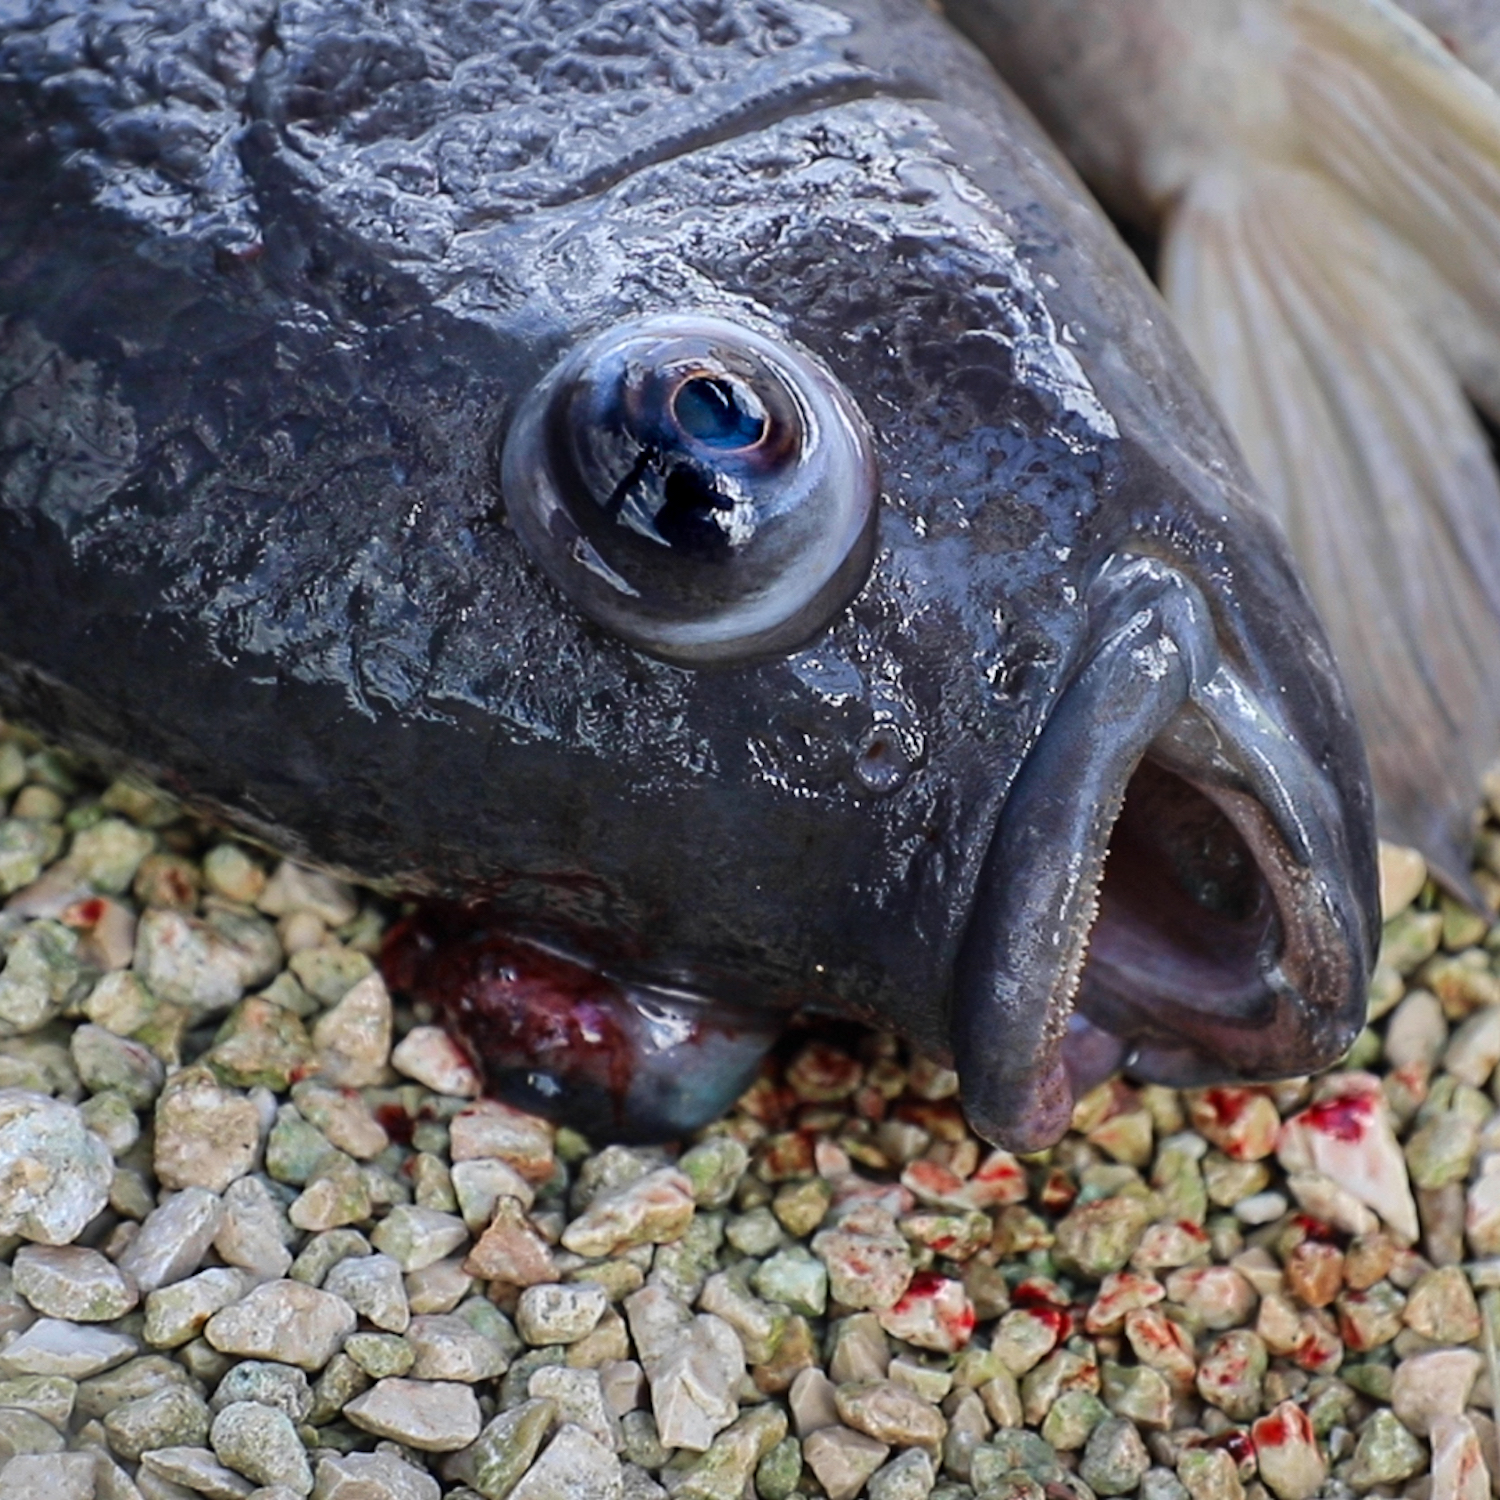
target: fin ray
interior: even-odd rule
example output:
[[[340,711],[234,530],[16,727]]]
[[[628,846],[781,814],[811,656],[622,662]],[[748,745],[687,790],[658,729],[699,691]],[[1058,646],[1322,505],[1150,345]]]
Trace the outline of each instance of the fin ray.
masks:
[[[1380,233],[1349,195],[1311,171],[1256,162],[1249,171],[1203,173],[1174,214],[1163,246],[1162,285],[1188,341],[1206,370],[1252,467],[1285,523],[1335,647],[1365,732],[1387,835],[1420,846],[1457,888],[1467,884],[1469,820],[1479,776],[1500,748],[1500,491],[1484,438],[1451,369],[1382,275]]]

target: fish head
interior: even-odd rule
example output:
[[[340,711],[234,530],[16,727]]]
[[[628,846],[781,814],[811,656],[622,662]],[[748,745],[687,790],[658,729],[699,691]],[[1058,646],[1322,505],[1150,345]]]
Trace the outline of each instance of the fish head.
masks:
[[[1019,106],[926,7],[788,6],[783,28],[733,34],[750,61],[716,75],[697,54],[671,89],[580,93],[576,114],[487,132],[471,96],[536,64],[469,37],[463,67],[384,39],[364,71],[348,62],[361,22],[314,6],[286,14],[261,65],[241,146],[262,238],[235,266],[234,319],[171,325],[205,350],[179,402],[212,405],[243,450],[170,507],[171,474],[145,482],[129,544],[150,555],[151,620],[174,598],[171,709],[189,727],[145,757],[293,851],[438,902],[393,937],[387,972],[409,992],[435,999],[501,1094],[607,1133],[666,1134],[702,1123],[732,1098],[787,1012],[822,1007],[892,1028],[958,1068],[972,1122],[993,1141],[1031,1148],[1062,1134],[1076,1094],[1121,1065],[1168,1083],[1300,1073],[1338,1057],[1359,1030],[1375,923],[1370,797],[1358,738],[1306,595],[1143,277]],[[146,626],[106,660],[73,647],[67,671],[100,701],[122,672],[163,675]],[[71,557],[103,555],[119,506],[74,528]],[[165,375],[133,404],[136,427],[167,426]],[[131,350],[166,338],[138,316]]]

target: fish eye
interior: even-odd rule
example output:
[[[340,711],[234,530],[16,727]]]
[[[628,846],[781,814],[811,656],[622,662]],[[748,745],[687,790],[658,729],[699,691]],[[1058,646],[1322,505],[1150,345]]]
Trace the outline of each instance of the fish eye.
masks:
[[[571,352],[524,401],[505,444],[500,478],[510,521],[530,555],[583,613],[641,650],[685,665],[742,661],[800,646],[832,620],[862,586],[873,558],[878,478],[868,429],[853,400],[812,356],[728,321],[704,316],[662,315],[622,324]]]

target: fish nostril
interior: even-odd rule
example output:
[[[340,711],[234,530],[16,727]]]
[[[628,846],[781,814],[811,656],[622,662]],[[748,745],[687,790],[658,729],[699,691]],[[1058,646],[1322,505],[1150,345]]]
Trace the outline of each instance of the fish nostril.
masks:
[[[866,790],[880,794],[889,793],[899,789],[908,779],[911,769],[911,762],[894,735],[886,729],[876,729],[868,735],[854,763],[854,776]]]

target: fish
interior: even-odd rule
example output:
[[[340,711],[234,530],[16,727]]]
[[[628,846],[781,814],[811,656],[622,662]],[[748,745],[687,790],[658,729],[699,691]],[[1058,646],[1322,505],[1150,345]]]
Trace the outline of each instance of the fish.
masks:
[[[918,0],[401,4],[57,0],[9,7],[0,50],[0,712],[110,767],[128,767],[273,849],[418,902],[383,959],[395,986],[434,1005],[496,1095],[605,1137],[670,1139],[732,1102],[789,1018],[829,1012],[885,1027],[955,1067],[974,1128],[1012,1150],[1042,1149],[1066,1131],[1075,1098],[1120,1068],[1171,1085],[1301,1074],[1337,1060],[1360,1030],[1378,923],[1372,793],[1357,728],[1307,591],[1152,287],[1054,148],[971,45]]]
[[[1446,888],[1481,910],[1488,904],[1471,879],[1475,808],[1500,752],[1500,491],[1490,429],[1500,415],[1500,5],[1483,0],[1150,0],[949,0],[948,14],[984,48],[1110,209],[1155,255],[1159,285],[1258,482],[1288,531],[1365,733],[1383,836],[1420,850]]]

